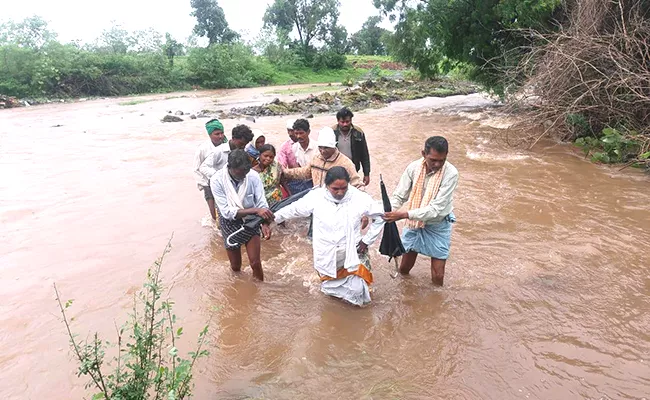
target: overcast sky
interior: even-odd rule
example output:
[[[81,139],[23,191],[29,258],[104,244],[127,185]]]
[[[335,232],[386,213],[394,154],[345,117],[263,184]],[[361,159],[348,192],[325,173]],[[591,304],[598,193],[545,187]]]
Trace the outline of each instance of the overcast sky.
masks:
[[[179,41],[184,42],[191,33],[195,20],[189,15],[191,11],[190,0],[112,0],[108,1],[78,0],[0,0],[1,4],[0,21],[8,19],[19,20],[34,15],[39,15],[48,22],[50,29],[58,33],[61,41],[66,42],[79,39],[84,42],[91,42],[105,29],[109,28],[114,20],[129,31],[142,30],[151,27],[162,33],[169,32]],[[267,6],[273,0],[218,0],[232,29],[244,34],[245,39],[252,40],[257,36],[263,24],[262,19]],[[351,33],[358,31],[369,16],[378,15],[378,11],[372,4],[372,0],[341,0],[340,23]],[[383,27],[390,28],[390,23],[384,20]]]

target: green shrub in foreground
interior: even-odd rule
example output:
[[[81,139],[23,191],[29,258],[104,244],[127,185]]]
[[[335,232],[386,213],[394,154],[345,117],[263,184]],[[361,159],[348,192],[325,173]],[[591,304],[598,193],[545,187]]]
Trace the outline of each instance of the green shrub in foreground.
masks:
[[[142,290],[135,299],[132,313],[126,323],[117,332],[117,343],[112,344],[102,339],[95,333],[90,340],[81,341],[71,330],[70,321],[65,311],[72,305],[72,300],[62,303],[59,293],[55,285],[56,298],[70,339],[70,345],[75,358],[79,362],[78,375],[90,378],[87,388],[92,388],[96,392],[91,399],[130,400],[161,399],[173,400],[188,398],[192,393],[192,370],[197,359],[208,355],[207,350],[203,349],[206,344],[208,325],[199,334],[196,350],[190,353],[187,359],[179,356],[176,341],[180,339],[184,329],[176,326],[176,315],[172,313],[173,303],[170,299],[162,300],[163,288],[160,273],[164,256],[171,251],[171,240],[161,256],[148,271],[147,278]],[[111,362],[106,360],[106,349],[117,346],[118,355]]]

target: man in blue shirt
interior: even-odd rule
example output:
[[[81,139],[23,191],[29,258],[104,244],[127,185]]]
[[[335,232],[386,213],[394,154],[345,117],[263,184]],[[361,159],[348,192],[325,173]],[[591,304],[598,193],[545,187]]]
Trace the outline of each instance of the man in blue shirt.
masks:
[[[210,185],[219,213],[220,225],[232,271],[240,272],[242,262],[241,245],[245,245],[248,257],[255,277],[260,280],[264,280],[260,254],[261,241],[260,236],[260,228],[252,229],[244,226],[243,218],[248,215],[257,215],[265,219],[266,223],[261,226],[262,235],[266,239],[270,238],[271,231],[268,225],[273,218],[273,214],[270,210],[266,200],[263,184],[257,172],[251,170],[250,160],[245,150],[237,149],[229,152],[227,166],[214,174],[210,179]]]

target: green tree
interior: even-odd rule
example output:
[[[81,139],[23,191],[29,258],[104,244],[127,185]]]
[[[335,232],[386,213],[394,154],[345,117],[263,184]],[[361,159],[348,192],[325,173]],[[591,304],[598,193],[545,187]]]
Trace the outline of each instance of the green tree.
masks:
[[[143,53],[150,52],[159,52],[163,47],[163,37],[161,33],[152,28],[148,28],[144,30],[139,30],[134,32],[130,35],[132,44],[130,50]]]
[[[265,27],[274,26],[278,32],[287,36],[295,30],[303,57],[310,59],[313,54],[313,42],[319,40],[325,43],[332,40],[332,31],[337,28],[340,0],[275,0],[272,5],[268,6],[264,16]],[[341,31],[333,32],[338,39],[341,35]]]
[[[389,31],[378,26],[382,19],[380,16],[370,16],[359,31],[353,34],[350,40],[350,47],[356,54],[365,55],[387,55],[387,39],[389,39],[391,34]]]
[[[398,59],[416,67],[424,76],[433,76],[445,72],[457,62],[465,63],[476,67],[477,78],[487,83],[493,83],[501,72],[500,63],[508,61],[504,55],[526,44],[528,39],[515,30],[523,28],[552,29],[554,13],[561,8],[562,0],[433,0],[426,1],[390,0],[374,0],[374,5],[397,21],[392,46]]]
[[[230,43],[235,41],[239,38],[239,34],[229,28],[223,9],[218,4],[217,0],[191,0],[191,5],[194,11],[190,14],[198,20],[192,32],[201,37],[207,37],[210,45],[224,43]]]
[[[0,44],[11,44],[19,46],[37,49],[51,42],[56,40],[57,36],[55,32],[49,30],[47,26],[47,22],[39,16],[32,16],[20,22],[15,22],[10,20],[0,26]]]
[[[97,41],[97,49],[102,50],[106,52],[118,54],[126,54],[135,43],[133,38],[128,31],[118,24],[114,24],[110,29],[104,29]]]
[[[174,61],[174,57],[178,56],[183,54],[183,45],[177,41],[168,33],[165,34],[166,41],[163,46],[163,50],[169,61],[170,66],[173,67]]]

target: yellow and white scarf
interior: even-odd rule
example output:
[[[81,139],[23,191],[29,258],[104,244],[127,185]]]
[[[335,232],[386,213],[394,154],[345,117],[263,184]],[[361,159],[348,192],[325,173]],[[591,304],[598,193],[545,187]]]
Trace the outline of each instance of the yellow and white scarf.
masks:
[[[422,158],[416,180],[414,181],[407,205],[407,210],[419,209],[423,204],[426,205],[430,203],[430,201],[436,197],[439,191],[446,167],[446,163],[430,178],[425,189],[424,184],[427,173],[426,161]],[[423,228],[425,222],[408,219],[405,226],[411,229]]]

